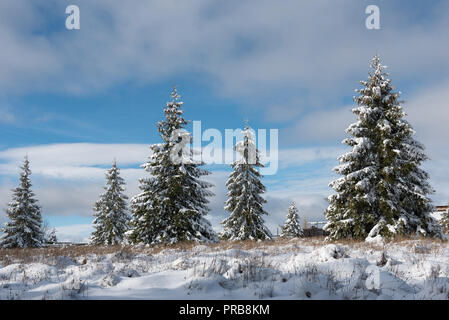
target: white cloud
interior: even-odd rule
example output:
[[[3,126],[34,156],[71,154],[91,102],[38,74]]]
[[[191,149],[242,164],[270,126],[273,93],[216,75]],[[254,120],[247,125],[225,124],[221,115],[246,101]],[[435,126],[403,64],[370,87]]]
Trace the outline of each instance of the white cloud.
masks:
[[[323,160],[336,160],[343,153],[349,150],[343,146],[339,146],[337,147],[321,147],[299,148],[284,149],[279,151],[279,157],[280,169],[285,168],[299,166],[304,164],[318,161]]]
[[[24,154],[28,154],[31,163],[33,187],[42,209],[42,213],[47,216],[92,216],[92,207],[98,196],[103,191],[105,168],[109,167],[111,158],[117,158],[119,164],[126,164],[136,168],[122,168],[121,173],[127,183],[125,193],[130,197],[138,193],[138,179],[147,175],[145,171],[137,166],[148,158],[149,149],[147,145],[111,144],[57,144],[8,149],[0,152],[0,170],[3,176],[0,186],[1,195],[0,201],[3,208],[10,200],[11,190],[17,184],[18,165],[22,162]],[[283,207],[288,206],[289,201],[296,199],[306,215],[318,219],[322,202],[313,200],[310,204],[307,199],[318,199],[316,191],[321,191],[326,188],[329,179],[309,177],[305,179],[300,173],[296,180],[294,175],[283,181],[284,187],[277,187],[276,177],[270,177],[273,184],[266,195],[269,200],[266,210],[270,212],[267,222],[273,228],[284,220],[284,211],[278,208],[277,203],[282,203]],[[321,160],[333,162],[338,153],[338,148],[306,148],[297,150],[293,149],[285,150],[280,152],[281,169],[299,168],[303,165]],[[229,214],[223,209],[227,191],[225,186],[230,170],[226,165],[227,172],[216,170],[204,179],[214,184],[212,190],[215,194],[209,205],[211,209],[208,218],[217,231],[221,230],[220,222]],[[319,167],[316,172],[307,172],[312,175],[322,171]],[[6,219],[2,213],[2,222]],[[263,181],[269,184],[268,180]]]
[[[64,4],[56,0],[40,3],[19,0],[0,6],[1,44],[3,49],[0,53],[1,68],[0,83],[3,90],[40,90],[80,92],[104,89],[125,81],[144,83],[178,78],[184,72],[198,72],[207,84],[213,83],[221,94],[254,99],[255,93],[264,96],[281,92],[290,97],[295,96],[298,88],[303,88],[307,94],[336,97],[331,95],[341,89],[351,90],[357,76],[366,71],[368,59],[376,52],[381,52],[399,77],[413,77],[434,71],[437,75],[447,70],[446,58],[449,52],[449,44],[441,39],[441,35],[448,27],[448,12],[446,3],[425,7],[430,12],[435,13],[433,21],[423,24],[407,21],[408,13],[416,10],[414,6],[387,2],[382,5],[383,24],[381,30],[369,32],[364,26],[364,5],[353,1],[306,1],[287,0],[280,3],[269,0],[235,2],[200,0],[185,2],[171,0],[163,1],[78,1],[82,17],[81,30],[69,31],[64,28]],[[323,101],[329,101],[329,97],[323,97]],[[42,33],[50,28],[50,33]],[[406,55],[403,48],[408,48]]]
[[[106,144],[84,143],[73,143],[69,144],[55,144],[32,146],[8,149],[0,152],[0,159],[10,162],[20,163],[27,154],[35,168],[44,167],[50,164],[52,166],[67,166],[74,165],[78,166],[107,165],[112,164],[114,157],[119,164],[126,165],[144,162],[150,154],[150,149],[148,145],[144,144]]]
[[[430,174],[432,186],[437,190],[433,197],[437,204],[445,204],[449,202],[449,178],[448,174],[449,162],[449,151],[447,139],[449,136],[449,128],[448,124],[449,114],[449,80],[432,87],[413,94],[404,105],[404,109],[408,115],[408,119],[416,131],[416,138],[426,146],[426,153],[431,159],[425,163],[425,168]]]
[[[58,241],[65,242],[73,242],[78,243],[82,242],[87,243],[93,229],[92,224],[76,224],[74,225],[66,226],[62,226],[56,227],[56,234]]]
[[[16,117],[10,110],[10,108],[8,108],[0,106],[0,123],[7,124],[12,124],[16,122]]]
[[[350,105],[333,109],[324,109],[314,110],[304,115],[291,127],[285,129],[283,136],[287,141],[306,142],[310,143],[317,142],[328,142],[337,141],[339,142],[346,136],[345,131],[348,126],[355,121],[355,115],[351,112],[352,108]]]
[[[264,113],[264,120],[268,122],[275,123],[291,122],[293,119],[297,119],[300,115],[304,113],[306,109],[305,107],[309,101],[302,97],[300,98],[295,98],[294,100],[283,103],[278,102],[272,105],[266,106]]]
[[[32,179],[35,192],[43,209],[43,215],[69,215],[92,216],[92,206],[102,191],[105,183],[106,168],[110,167],[114,158],[117,159],[118,166],[134,166],[121,168],[121,174],[127,183],[126,192],[130,197],[138,192],[138,179],[145,176],[146,172],[138,166],[145,161],[150,153],[149,145],[129,144],[103,144],[75,143],[73,144],[62,144],[42,145],[7,149],[0,152],[0,172],[4,178],[0,186],[4,190],[0,197],[1,204],[5,206],[10,200],[11,193],[10,189],[15,187],[16,181],[24,155],[28,155],[32,172]]]
[[[215,185],[210,190],[215,194],[210,200],[209,206],[210,210],[206,218],[210,221],[212,225],[214,230],[218,232],[221,231],[221,221],[227,217],[229,213],[224,210],[224,206],[226,199],[226,191],[225,183],[228,178],[229,173],[221,171],[214,171],[211,175],[204,177],[204,181],[205,180]]]
[[[449,135],[449,128],[448,124],[449,118],[449,78],[448,80],[428,88],[419,91],[413,94],[406,95],[411,97],[405,102],[404,109],[408,115],[409,120],[417,132],[417,135],[429,146],[433,146],[438,145],[442,147],[447,144],[447,138]]]

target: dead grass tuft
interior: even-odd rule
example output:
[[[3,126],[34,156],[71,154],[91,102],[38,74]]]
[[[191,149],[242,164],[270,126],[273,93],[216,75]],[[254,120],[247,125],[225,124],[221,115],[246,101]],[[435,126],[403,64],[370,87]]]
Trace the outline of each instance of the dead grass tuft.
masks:
[[[61,256],[73,259],[90,255],[103,255],[121,252],[132,254],[136,250],[128,246],[107,246],[109,247],[97,246],[74,245],[72,246],[58,248],[56,247],[34,248],[22,248],[0,249],[0,260],[3,266],[15,263],[33,263],[54,261]]]
[[[144,254],[146,255],[157,254],[165,250],[177,250],[185,252],[192,252],[195,247],[200,245],[205,246],[207,251],[219,251],[232,249],[247,250],[253,250],[257,249],[264,250],[287,250],[300,251],[302,247],[310,247],[317,248],[329,243],[347,246],[355,249],[366,250],[383,251],[386,247],[397,245],[406,247],[412,252],[418,251],[416,249],[425,248],[421,252],[435,253],[440,252],[444,241],[438,239],[420,238],[411,238],[402,236],[395,238],[384,244],[374,243],[368,243],[361,240],[351,239],[347,239],[330,242],[325,242],[325,237],[318,237],[287,239],[279,238],[273,240],[259,241],[248,240],[240,241],[222,241],[215,243],[182,242],[174,244],[160,244],[148,246],[96,246],[76,245],[64,247],[29,248],[21,249],[0,249],[0,263],[4,266],[14,263],[48,263],[55,262],[60,257],[67,257],[75,261],[80,260],[81,257],[88,259],[90,255],[102,256],[110,254],[116,254],[118,259],[125,259],[137,254]]]

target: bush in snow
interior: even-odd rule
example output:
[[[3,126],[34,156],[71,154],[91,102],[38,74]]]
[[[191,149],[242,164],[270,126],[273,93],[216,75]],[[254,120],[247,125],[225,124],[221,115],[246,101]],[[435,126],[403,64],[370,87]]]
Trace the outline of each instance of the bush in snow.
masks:
[[[56,244],[58,242],[56,234],[56,230],[57,229],[53,228],[52,229],[45,238],[45,242],[49,244]]]
[[[153,152],[149,161],[142,166],[151,174],[150,178],[140,180],[141,193],[132,198],[131,203],[133,218],[131,223],[132,229],[128,234],[130,243],[173,243],[183,241],[214,241],[218,239],[209,222],[205,217],[209,210],[207,206],[209,196],[214,194],[207,189],[213,185],[199,179],[203,176],[211,173],[198,167],[205,163],[193,159],[193,150],[185,147],[191,143],[191,135],[183,129],[188,122],[182,117],[183,111],[180,107],[184,104],[180,100],[175,87],[171,93],[172,101],[168,102],[164,112],[166,119],[158,123],[158,129],[163,143],[150,146]]]
[[[403,280],[388,272],[377,266],[369,265],[365,271],[366,276],[365,285],[367,289],[379,294],[378,299],[409,299],[413,298],[414,291],[412,287],[407,283]]]
[[[405,114],[399,100],[400,92],[395,92],[384,70],[385,66],[381,65],[379,57],[375,56],[371,64],[373,71],[368,80],[359,82],[365,87],[356,91],[361,94],[355,100],[359,106],[352,110],[359,119],[346,130],[352,137],[342,141],[353,149],[339,158],[341,164],[333,170],[343,176],[329,184],[337,193],[329,197],[330,204],[325,213],[328,223],[324,228],[329,233],[328,240],[335,240],[348,237],[359,239],[382,237],[388,238],[397,235],[405,235],[442,236],[441,229],[430,215],[433,207],[428,195],[433,192],[428,182],[428,174],[420,168],[421,163],[428,158],[423,152],[424,147],[412,137],[414,132],[411,126],[404,118]]]
[[[346,256],[345,251],[342,247],[334,244],[330,244],[322,247],[321,247],[314,252],[317,256],[319,261],[331,261],[335,259],[338,259],[343,258]]]
[[[260,194],[265,192],[265,186],[260,182],[261,175],[256,168],[264,166],[260,162],[258,149],[256,149],[253,130],[247,125],[243,133],[243,140],[236,143],[235,149],[240,153],[242,157],[230,165],[234,170],[231,174],[226,184],[228,190],[225,210],[230,212],[230,216],[222,221],[223,227],[220,237],[226,240],[248,240],[271,239],[272,236],[270,232],[264,225],[263,214],[267,214],[262,207],[266,200],[262,198]]]
[[[117,285],[120,280],[120,278],[115,275],[111,273],[112,274],[108,274],[102,277],[100,281],[100,286],[104,287],[105,288],[112,287],[116,285]]]
[[[281,232],[280,237],[287,238],[303,237],[303,231],[301,226],[299,220],[298,210],[294,202],[292,202],[288,210],[288,212],[284,226],[281,227]]]
[[[31,173],[29,165],[29,159],[25,157],[23,165],[21,166],[22,172],[20,176],[20,184],[17,188],[13,190],[13,199],[9,204],[6,212],[9,219],[2,231],[4,233],[1,239],[1,246],[5,248],[15,248],[40,247],[44,241],[44,234],[42,228],[42,223],[41,210],[37,202],[31,189],[32,184],[29,177]]]
[[[108,170],[106,175],[107,185],[104,189],[107,191],[104,194],[100,195],[100,199],[94,204],[95,217],[96,217],[93,223],[95,229],[91,237],[91,243],[95,245],[115,245],[120,243],[123,241],[125,234],[129,227],[130,215],[129,217],[126,200],[129,198],[123,194],[124,189],[122,185],[125,185],[124,179],[120,175],[120,170],[114,161],[111,169]]]
[[[442,226],[444,230],[444,232],[449,234],[449,209],[442,214],[441,220],[440,218],[440,223]]]
[[[56,229],[54,228],[50,228],[47,220],[43,220],[41,228],[43,233],[44,240],[43,243],[46,244],[53,244],[57,243]]]
[[[67,294],[69,297],[74,299],[78,298],[78,295],[84,293],[84,292],[87,288],[86,280],[82,281],[79,277],[71,275],[61,286],[63,293],[67,292]]]

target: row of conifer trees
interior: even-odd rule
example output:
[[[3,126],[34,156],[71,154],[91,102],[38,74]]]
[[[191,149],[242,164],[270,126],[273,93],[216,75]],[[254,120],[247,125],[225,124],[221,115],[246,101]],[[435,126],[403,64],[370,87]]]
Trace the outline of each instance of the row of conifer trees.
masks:
[[[123,193],[125,184],[115,161],[106,174],[107,182],[104,192],[94,206],[95,217],[91,243],[98,245],[111,245],[121,243],[139,244],[172,243],[183,241],[216,241],[220,238],[226,240],[271,239],[272,235],[264,223],[263,216],[268,213],[262,208],[266,200],[261,196],[265,191],[258,168],[262,166],[255,144],[254,131],[247,125],[243,131],[243,140],[236,143],[235,150],[242,155],[231,166],[233,170],[226,183],[228,199],[224,208],[230,214],[222,223],[223,229],[217,236],[205,216],[209,213],[208,202],[213,193],[209,190],[213,185],[203,180],[210,172],[202,168],[203,162],[194,160],[193,151],[179,162],[172,161],[173,152],[183,152],[179,145],[191,141],[190,134],[184,129],[188,122],[184,118],[180,97],[175,87],[171,94],[172,99],[164,109],[165,119],[157,124],[162,143],[151,145],[152,154],[143,166],[150,176],[139,180],[140,193],[131,198],[128,206],[127,196]],[[427,158],[423,151],[425,147],[413,138],[414,131],[407,121],[399,99],[400,93],[395,91],[377,55],[372,60],[368,81],[360,81],[363,87],[355,99],[357,106],[351,111],[359,118],[345,131],[351,136],[342,142],[353,149],[339,158],[341,164],[333,170],[342,176],[329,184],[337,192],[329,197],[329,206],[324,214],[328,222],[324,228],[329,233],[328,240],[336,240],[344,238],[367,239],[379,237],[390,238],[399,235],[417,235],[443,238],[443,228],[430,216],[433,206],[429,196],[433,191],[428,182],[429,175],[419,167]],[[44,241],[40,208],[31,190],[29,161],[25,158],[20,179],[20,186],[14,190],[13,199],[6,211],[10,220],[5,225],[1,242],[3,247],[27,247],[40,246]],[[280,236],[289,237],[303,236],[296,207],[292,203]],[[447,213],[441,222],[448,224],[449,218]]]
[[[134,244],[143,243],[147,244],[172,243],[183,241],[217,241],[219,238],[229,240],[262,239],[271,239],[272,235],[265,226],[262,215],[267,214],[263,209],[264,200],[261,195],[266,191],[257,168],[261,166],[258,150],[256,148],[252,129],[247,125],[243,132],[243,140],[236,143],[235,149],[242,156],[232,164],[233,171],[226,183],[228,199],[225,208],[231,215],[223,221],[223,231],[217,235],[212,228],[210,223],[205,217],[209,211],[207,198],[214,195],[209,190],[213,185],[201,179],[211,172],[201,168],[205,163],[193,159],[193,151],[179,162],[173,161],[173,149],[182,154],[182,143],[189,143],[191,137],[187,131],[183,131],[187,122],[183,117],[182,103],[175,87],[171,94],[172,99],[164,109],[165,119],[158,123],[158,130],[163,143],[151,145],[152,153],[148,161],[142,166],[151,176],[140,180],[139,188],[141,192],[130,200],[131,216],[127,214],[126,203],[127,198],[123,193],[124,180],[119,177],[119,170],[115,163],[107,174],[107,184],[106,191],[95,205],[96,217],[94,221],[95,230],[92,236],[92,244],[116,244],[125,241]]]

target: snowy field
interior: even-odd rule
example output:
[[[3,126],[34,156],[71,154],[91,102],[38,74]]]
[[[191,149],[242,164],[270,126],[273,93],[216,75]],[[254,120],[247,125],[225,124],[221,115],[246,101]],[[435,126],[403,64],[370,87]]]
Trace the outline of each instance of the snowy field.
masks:
[[[289,241],[229,243],[209,245],[179,245],[175,247],[100,248],[96,247],[80,247],[14,250],[0,250],[0,299],[193,299],[449,299],[449,243],[420,240],[410,240],[386,244],[376,243],[357,243],[323,244],[321,239],[294,239]]]

